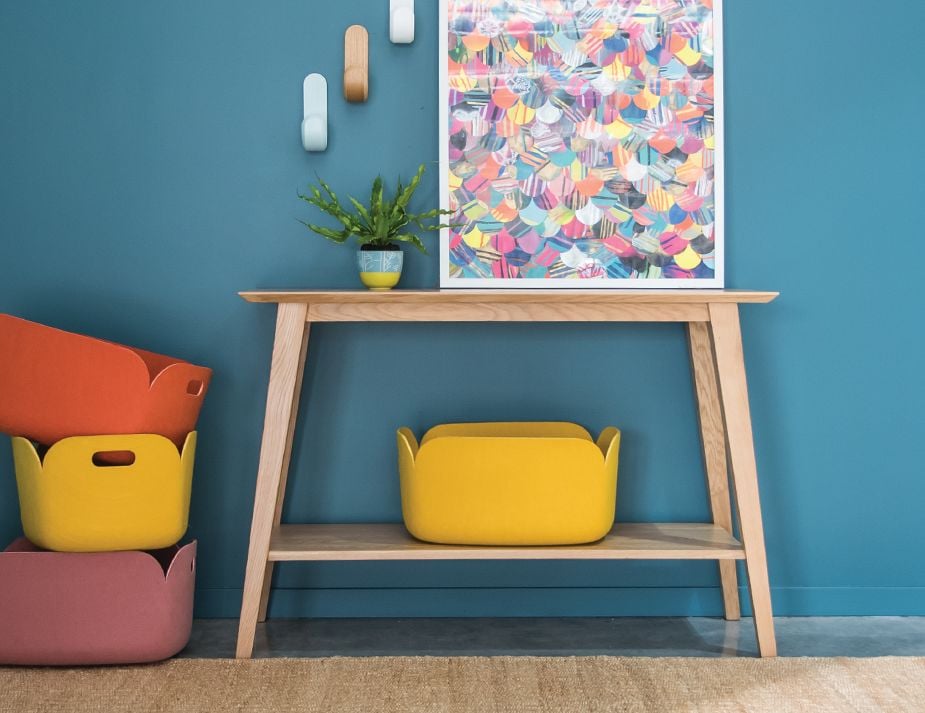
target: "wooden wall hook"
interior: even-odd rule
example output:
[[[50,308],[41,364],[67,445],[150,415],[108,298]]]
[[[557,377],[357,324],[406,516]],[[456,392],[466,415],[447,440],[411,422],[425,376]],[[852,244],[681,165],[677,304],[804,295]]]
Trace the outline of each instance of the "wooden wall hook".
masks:
[[[346,29],[344,48],[344,95],[348,102],[366,102],[368,95],[368,33],[365,27],[358,25],[352,25]]]

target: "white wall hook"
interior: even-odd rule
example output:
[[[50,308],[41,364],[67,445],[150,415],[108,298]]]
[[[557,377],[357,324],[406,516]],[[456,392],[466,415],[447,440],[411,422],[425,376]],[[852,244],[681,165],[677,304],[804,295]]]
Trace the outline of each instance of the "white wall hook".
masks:
[[[306,76],[303,85],[303,121],[301,127],[303,148],[307,151],[324,151],[327,147],[328,134],[327,83],[325,78],[320,74],[314,73]]]
[[[403,44],[412,43],[414,39],[415,23],[414,0],[390,0],[390,42]]]

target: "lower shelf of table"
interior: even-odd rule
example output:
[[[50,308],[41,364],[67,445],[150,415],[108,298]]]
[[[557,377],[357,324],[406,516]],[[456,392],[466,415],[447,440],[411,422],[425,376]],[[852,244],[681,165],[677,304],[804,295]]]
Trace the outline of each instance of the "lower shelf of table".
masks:
[[[585,545],[520,547],[502,546],[498,547],[443,545],[425,543],[412,538],[401,524],[300,524],[282,525],[273,533],[269,554],[269,561],[415,560],[504,560],[565,559],[588,560],[618,560],[745,559],[742,544],[719,526],[700,523],[625,523],[616,525],[610,533],[600,541]]]

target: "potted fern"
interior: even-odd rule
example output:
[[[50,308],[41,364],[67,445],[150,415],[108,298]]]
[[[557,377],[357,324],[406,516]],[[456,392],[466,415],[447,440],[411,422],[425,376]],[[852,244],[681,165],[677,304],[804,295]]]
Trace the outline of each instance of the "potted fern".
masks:
[[[360,279],[367,288],[380,291],[390,289],[398,283],[403,265],[403,254],[398,243],[409,243],[426,255],[427,249],[415,231],[434,231],[450,226],[427,222],[453,212],[439,208],[416,214],[408,211],[409,204],[423,176],[426,167],[422,164],[406,187],[399,180],[393,199],[387,200],[384,196],[383,180],[379,175],[373,182],[369,203],[365,205],[352,196],[347,197],[354,211],[347,210],[327,183],[318,177],[318,186],[310,185],[308,195],[298,194],[301,199],[337,220],[342,225],[340,229],[329,228],[304,221],[299,221],[312,231],[334,242],[343,244],[353,235],[359,247],[357,254]]]

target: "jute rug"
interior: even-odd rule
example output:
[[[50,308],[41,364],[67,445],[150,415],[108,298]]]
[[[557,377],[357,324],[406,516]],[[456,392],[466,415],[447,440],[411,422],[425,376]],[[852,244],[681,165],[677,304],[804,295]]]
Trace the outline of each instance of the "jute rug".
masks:
[[[824,713],[857,712],[922,713],[925,709],[925,658],[828,659],[780,658],[772,660],[683,658],[381,657],[361,658],[226,660],[177,660],[146,666],[74,669],[0,668],[0,711],[13,713],[50,712],[130,713],[242,712],[267,713],[412,711],[450,713],[502,713],[552,711],[559,713],[612,711],[674,713]]]

